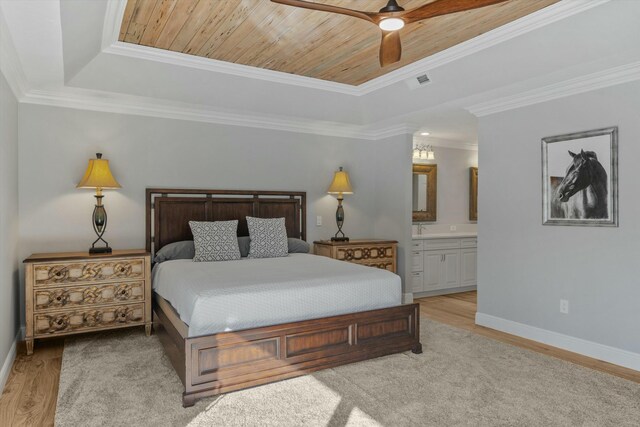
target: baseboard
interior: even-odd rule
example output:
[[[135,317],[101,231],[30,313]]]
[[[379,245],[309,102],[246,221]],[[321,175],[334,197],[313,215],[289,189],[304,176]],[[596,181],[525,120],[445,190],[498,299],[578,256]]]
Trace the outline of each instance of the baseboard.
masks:
[[[423,292],[414,293],[414,298],[419,298],[435,296],[452,294],[465,292],[477,290],[477,285],[472,285],[470,286],[459,287],[453,288],[448,288],[442,289]]]
[[[403,295],[403,303],[406,304],[413,303],[413,294],[411,293],[406,293],[404,294]]]
[[[12,368],[13,362],[14,362],[17,350],[17,345],[24,335],[24,329],[20,328],[11,346],[7,355],[0,371],[0,391],[4,391],[4,387]]]
[[[640,354],[582,339],[543,329],[509,320],[478,312],[475,318],[475,324],[549,345],[596,359],[638,371],[640,371]]]

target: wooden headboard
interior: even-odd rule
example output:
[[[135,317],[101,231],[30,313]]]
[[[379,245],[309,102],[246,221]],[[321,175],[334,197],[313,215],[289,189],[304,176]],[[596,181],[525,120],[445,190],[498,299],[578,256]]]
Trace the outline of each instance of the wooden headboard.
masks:
[[[249,236],[246,216],[265,218],[284,217],[288,236],[306,240],[306,192],[264,191],[247,191],[149,188],[146,191],[146,249],[153,254],[165,245],[173,242],[193,239],[188,222],[192,220],[199,221],[239,220],[238,236]]]

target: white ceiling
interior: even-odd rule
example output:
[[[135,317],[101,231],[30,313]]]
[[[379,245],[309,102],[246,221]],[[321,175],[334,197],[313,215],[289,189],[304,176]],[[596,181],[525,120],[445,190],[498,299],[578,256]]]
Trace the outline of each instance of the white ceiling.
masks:
[[[428,129],[434,139],[466,143],[476,142],[476,119],[467,108],[535,90],[630,64],[640,64],[640,0],[565,0],[530,16],[356,88],[280,73],[160,51],[145,47],[128,48],[115,41],[123,0],[33,0],[0,2],[0,8],[21,64],[28,89],[21,101],[86,108],[160,115],[242,124],[244,119],[251,125],[269,127],[289,123],[289,129],[331,134],[348,133],[375,138],[410,129]],[[433,82],[412,90],[405,81],[425,71]],[[633,69],[633,78],[640,77],[639,67]]]

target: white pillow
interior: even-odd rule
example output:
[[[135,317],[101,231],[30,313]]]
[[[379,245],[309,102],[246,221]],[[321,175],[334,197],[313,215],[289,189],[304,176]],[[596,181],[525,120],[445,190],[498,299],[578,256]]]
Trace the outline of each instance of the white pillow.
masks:
[[[236,260],[241,258],[237,236],[237,232],[238,220],[231,221],[220,221],[212,222],[192,221],[188,222],[194,238],[195,254],[193,262],[206,262],[215,261]]]
[[[288,256],[288,243],[285,222],[285,218],[268,218],[270,219],[257,218],[246,216],[250,239],[250,248],[248,258],[263,258],[284,257]]]

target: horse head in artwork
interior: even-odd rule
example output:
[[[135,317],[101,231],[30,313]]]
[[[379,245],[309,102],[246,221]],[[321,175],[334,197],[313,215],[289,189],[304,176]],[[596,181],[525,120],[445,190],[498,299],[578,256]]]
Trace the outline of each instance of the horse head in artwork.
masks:
[[[564,178],[557,189],[557,201],[564,203],[572,202],[566,207],[572,212],[567,216],[588,219],[597,218],[606,218],[608,214],[608,200],[607,173],[598,160],[595,152],[582,150],[577,154],[569,151],[572,160],[568,167]]]

